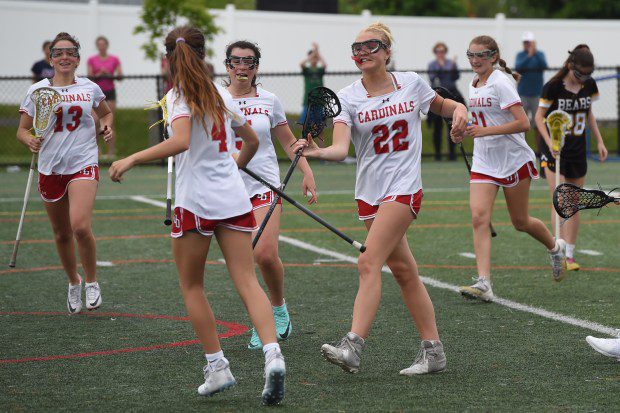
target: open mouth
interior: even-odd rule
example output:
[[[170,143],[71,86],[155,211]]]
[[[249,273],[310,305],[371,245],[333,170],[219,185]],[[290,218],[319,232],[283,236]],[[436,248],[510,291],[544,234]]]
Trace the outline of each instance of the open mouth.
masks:
[[[238,80],[248,80],[248,78],[247,74],[239,73],[240,74],[236,74],[237,81]]]

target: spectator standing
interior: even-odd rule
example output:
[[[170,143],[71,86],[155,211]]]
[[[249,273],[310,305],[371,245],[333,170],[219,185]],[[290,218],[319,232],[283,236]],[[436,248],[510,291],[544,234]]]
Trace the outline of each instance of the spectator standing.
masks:
[[[535,125],[535,115],[538,108],[541,93],[543,85],[543,71],[548,68],[544,52],[537,50],[534,33],[527,31],[522,34],[523,50],[518,53],[516,57],[515,70],[521,74],[521,78],[517,86],[518,91],[525,111],[532,126]],[[533,127],[535,132],[536,154],[539,158],[543,142],[540,133],[537,128]]]
[[[121,63],[118,57],[110,54],[108,54],[109,42],[107,38],[103,36],[99,36],[96,40],[96,46],[98,50],[98,54],[90,57],[87,62],[88,70],[88,77],[92,79],[101,89],[106,97],[106,101],[114,116],[116,107],[116,91],[114,82],[114,78],[119,79],[123,76],[121,67]],[[114,158],[116,153],[115,138],[109,142],[108,149],[107,158],[110,159]],[[106,156],[102,156],[104,159]]]
[[[44,58],[34,63],[31,69],[33,76],[33,84],[45,78],[52,78],[54,75],[54,70],[50,64],[50,46],[52,42],[47,40],[42,44],[42,49],[44,54]]]
[[[459,103],[464,103],[463,97],[456,87],[456,81],[460,76],[456,62],[456,57],[452,60],[447,58],[448,49],[446,44],[442,42],[437,42],[433,48],[436,59],[430,62],[428,66],[429,79],[432,87],[434,88],[442,86],[451,92]],[[433,139],[435,150],[435,160],[441,160],[442,133],[443,125],[443,120],[440,116],[430,112],[427,121],[427,126],[433,127]],[[456,160],[455,148],[455,144],[450,138],[450,131],[446,127],[447,132],[446,136],[447,138],[449,154],[449,160]]]
[[[304,79],[304,86],[303,109],[300,118],[300,123],[304,122],[308,107],[307,96],[312,89],[319,86],[323,86],[323,79],[326,69],[326,63],[325,61],[319,52],[317,43],[312,43],[312,49],[308,51],[307,56],[304,60],[301,61],[300,65]]]

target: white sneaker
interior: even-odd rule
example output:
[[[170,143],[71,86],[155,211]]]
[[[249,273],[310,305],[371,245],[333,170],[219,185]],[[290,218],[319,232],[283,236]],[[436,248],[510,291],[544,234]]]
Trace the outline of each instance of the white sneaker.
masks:
[[[98,282],[91,283],[85,283],[86,306],[89,311],[98,309],[102,303],[101,291]]]
[[[614,339],[610,338],[608,339],[598,338],[591,336],[587,336],[586,339],[587,343],[596,351],[600,353],[609,357],[613,357],[620,361],[620,337]]]
[[[553,273],[553,277],[554,281],[558,282],[563,280],[565,276],[567,268],[566,255],[565,257],[566,243],[563,239],[557,239],[555,244],[559,247],[557,252],[549,252]]]
[[[236,385],[236,381],[229,368],[229,361],[223,357],[222,358],[213,363],[206,364],[203,369],[205,381],[203,384],[198,387],[198,393],[203,396],[210,397],[220,392],[222,392]]]
[[[442,343],[437,340],[423,340],[420,346],[420,350],[416,358],[411,366],[400,371],[400,375],[412,376],[417,375],[440,372],[445,370],[446,366],[446,357],[444,352]]]
[[[285,375],[286,375],[284,358],[282,354],[279,350],[273,349],[268,352],[266,356],[265,369],[265,385],[262,394],[262,403],[265,405],[277,405],[283,400],[285,393]]]
[[[486,302],[490,302],[493,301],[494,297],[489,278],[482,277],[478,277],[473,285],[469,286],[463,286],[459,288],[459,291],[464,297],[474,299],[480,299]]]
[[[79,277],[79,282],[77,285],[73,285],[69,284],[68,290],[67,305],[68,310],[70,314],[76,314],[81,312],[82,306],[82,300],[81,296],[82,286],[82,279],[83,278]]]

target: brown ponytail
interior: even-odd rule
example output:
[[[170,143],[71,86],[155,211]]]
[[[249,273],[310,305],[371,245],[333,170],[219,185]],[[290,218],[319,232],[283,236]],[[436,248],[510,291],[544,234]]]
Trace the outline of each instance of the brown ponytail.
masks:
[[[569,72],[569,65],[571,64],[576,65],[582,67],[594,67],[594,59],[592,54],[588,45],[584,44],[578,44],[573,50],[568,52],[569,56],[562,67],[549,81],[559,80],[563,79]]]
[[[493,63],[497,62],[502,70],[513,77],[518,82],[521,76],[518,72],[512,70],[508,67],[506,63],[501,57],[499,47],[496,41],[490,36],[482,35],[483,36],[478,36],[473,39],[469,44],[476,44],[484,46],[488,48],[489,50],[496,51],[497,60]]]
[[[201,123],[204,129],[208,133],[205,117],[210,118],[218,131],[223,129],[225,116],[231,114],[226,108],[224,101],[210,77],[205,60],[205,38],[201,31],[196,28],[188,26],[182,26],[174,29],[166,36],[165,44],[173,86],[176,90],[178,96],[183,93],[193,117]]]

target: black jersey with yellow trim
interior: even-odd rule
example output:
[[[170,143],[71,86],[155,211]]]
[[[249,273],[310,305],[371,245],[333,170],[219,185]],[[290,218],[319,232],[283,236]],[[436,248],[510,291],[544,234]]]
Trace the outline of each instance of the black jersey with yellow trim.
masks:
[[[545,116],[555,110],[562,110],[568,113],[572,117],[573,125],[567,132],[564,146],[562,150],[561,156],[566,159],[581,159],[586,157],[586,145],[585,132],[588,114],[592,106],[592,102],[598,99],[599,94],[597,85],[595,80],[591,78],[586,81],[578,92],[574,93],[566,89],[562,79],[554,79],[546,83],[543,88],[540,99],[539,106],[547,109]]]

